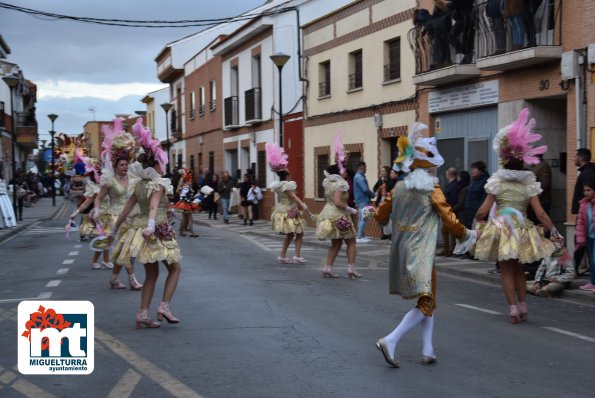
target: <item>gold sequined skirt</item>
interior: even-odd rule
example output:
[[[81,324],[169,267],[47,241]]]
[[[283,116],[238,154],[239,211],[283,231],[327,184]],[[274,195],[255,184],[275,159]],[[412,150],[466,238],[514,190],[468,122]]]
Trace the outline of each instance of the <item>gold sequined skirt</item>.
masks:
[[[272,228],[274,232],[278,232],[286,234],[291,233],[302,234],[304,230],[305,221],[301,213],[298,217],[290,218],[287,211],[274,211],[271,216],[271,220]]]
[[[511,260],[516,259],[521,263],[531,263],[542,259],[551,255],[555,250],[554,244],[549,240],[544,237],[542,227],[536,227],[530,220],[525,220],[525,225],[515,225],[513,231],[504,227],[500,227],[491,220],[480,230],[481,234],[475,246],[473,254],[477,259],[490,262]]]
[[[179,247],[174,232],[174,237],[170,240],[164,240],[158,239],[153,236],[146,240],[143,238],[142,234],[145,228],[135,228],[131,226],[121,231],[120,237],[114,249],[113,254],[114,261],[118,264],[128,266],[135,260],[143,264],[164,261],[170,263],[179,262],[181,258]]]
[[[345,211],[338,208],[332,204],[327,203],[323,208],[318,218],[316,233],[317,238],[321,240],[332,239],[350,239],[355,238],[356,234],[355,226],[351,217],[345,213]],[[341,230],[337,228],[336,224],[338,219],[344,217],[351,222],[349,227]]]
[[[87,213],[82,216],[82,221],[79,227],[79,234],[82,238],[83,236],[94,237],[99,236],[99,235],[95,226],[90,219],[90,217]]]

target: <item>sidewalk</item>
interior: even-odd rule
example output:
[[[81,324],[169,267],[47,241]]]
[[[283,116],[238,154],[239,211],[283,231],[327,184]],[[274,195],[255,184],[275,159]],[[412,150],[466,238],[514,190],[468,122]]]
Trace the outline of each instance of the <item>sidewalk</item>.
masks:
[[[13,236],[27,229],[37,222],[54,218],[55,217],[68,209],[72,204],[64,200],[64,197],[58,196],[56,199],[56,207],[52,206],[52,198],[42,198],[35,204],[30,207],[23,207],[23,220],[18,222],[16,227],[12,228],[4,228],[0,229],[0,243],[1,243]]]
[[[489,274],[488,270],[494,269],[494,264],[470,259],[454,257],[436,257],[436,265],[437,271],[494,284],[500,285],[500,278],[498,274]],[[210,220],[205,212],[192,215],[194,222],[203,225],[236,232],[240,234],[250,234],[267,238],[280,240],[284,239],[284,235],[273,232],[269,221],[257,220],[252,227],[243,225],[243,221],[238,218],[237,214],[230,214],[230,224],[224,224],[220,214],[217,220]],[[564,290],[561,297],[578,301],[591,306],[595,305],[595,294],[578,289],[579,286],[588,282],[587,278],[577,278],[572,283],[571,288]],[[390,241],[370,238],[370,242],[365,244],[358,244],[358,252],[364,256],[368,253],[374,252],[376,256],[383,253],[388,260],[390,249]],[[317,240],[314,228],[307,228],[304,234],[304,246],[314,246],[327,249],[330,244],[326,241]]]

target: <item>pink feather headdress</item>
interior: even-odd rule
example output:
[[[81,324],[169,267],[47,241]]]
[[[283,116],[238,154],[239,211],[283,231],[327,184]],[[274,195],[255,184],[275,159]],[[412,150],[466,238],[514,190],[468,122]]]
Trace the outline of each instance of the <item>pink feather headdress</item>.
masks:
[[[139,143],[142,147],[149,158],[153,158],[159,165],[163,173],[165,171],[165,167],[169,161],[167,153],[162,149],[160,141],[157,139],[153,139],[151,130],[144,127],[142,118],[138,118],[132,129],[134,135]]]
[[[283,148],[274,143],[266,143],[265,147],[267,159],[272,171],[276,172],[280,171],[287,170],[288,162],[288,157]]]
[[[547,150],[547,146],[533,147],[531,144],[542,139],[542,135],[531,133],[536,124],[533,118],[529,120],[529,110],[524,107],[516,121],[500,130],[494,140],[493,146],[500,159],[500,164],[503,165],[513,159],[520,160],[529,165],[533,165],[539,163],[539,159],[536,155],[544,154]]]
[[[344,164],[345,158],[346,156],[344,147],[342,142],[342,138],[340,130],[337,130],[333,147],[335,154],[335,159],[338,167],[340,171],[344,169]]]
[[[133,150],[134,148],[134,138],[124,130],[121,118],[115,118],[113,121],[113,128],[108,125],[102,125],[101,129],[104,137],[102,145],[101,159],[105,167],[110,168],[113,160],[117,161],[121,159],[125,159],[131,162],[134,156]]]

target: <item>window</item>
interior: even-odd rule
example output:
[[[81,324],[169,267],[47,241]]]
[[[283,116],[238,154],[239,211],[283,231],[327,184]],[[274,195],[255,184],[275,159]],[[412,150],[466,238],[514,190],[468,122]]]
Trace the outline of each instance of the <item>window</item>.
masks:
[[[195,174],[195,159],[194,155],[191,155],[190,158],[190,169],[192,172],[194,176]]]
[[[345,166],[348,169],[354,172],[358,172],[357,171],[358,164],[362,161],[362,153],[360,152],[350,152],[347,158],[347,160]]]
[[[362,88],[363,83],[362,66],[362,50],[358,50],[349,54],[349,79],[348,86],[349,90],[353,90],[357,89]]]
[[[193,90],[190,94],[190,118],[191,120],[195,118],[196,110],[196,102],[195,93]]]
[[[199,89],[199,114],[200,116],[204,116],[205,112],[205,87],[203,86],[202,85]]]
[[[261,87],[261,59],[260,55],[257,55],[252,57],[252,87]]]
[[[330,60],[319,64],[319,98],[326,97],[331,95],[331,77]]]
[[[400,62],[400,52],[401,48],[400,43],[400,38],[396,38],[384,43],[384,82],[401,79],[400,78],[401,67]]]
[[[324,198],[325,194],[323,184],[322,184],[325,177],[324,172],[329,166],[329,154],[319,154],[317,157],[317,198]]]
[[[0,101],[0,127],[4,127],[5,125],[5,103],[2,101]]]
[[[213,173],[215,173],[215,156],[213,151],[210,151],[209,154],[209,170]]]
[[[215,80],[211,80],[209,85],[210,87],[210,100],[209,109],[211,112],[216,110],[216,99],[217,95],[216,88],[216,82]]]
[[[183,160],[182,154],[178,154],[177,157],[177,167],[178,169],[182,168]]]

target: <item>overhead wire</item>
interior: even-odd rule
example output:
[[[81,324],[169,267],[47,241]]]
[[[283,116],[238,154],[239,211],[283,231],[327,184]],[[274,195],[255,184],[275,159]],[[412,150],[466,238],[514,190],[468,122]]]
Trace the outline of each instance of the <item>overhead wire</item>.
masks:
[[[120,19],[109,18],[81,17],[54,13],[27,8],[3,2],[0,2],[0,8],[22,13],[38,18],[46,20],[66,20],[76,22],[97,24],[102,25],[141,28],[173,28],[196,27],[208,27],[223,23],[230,22],[244,21],[259,17],[276,15],[293,9],[293,7],[269,10],[258,13],[253,13],[243,14],[233,17],[204,19],[164,20],[142,20]]]

